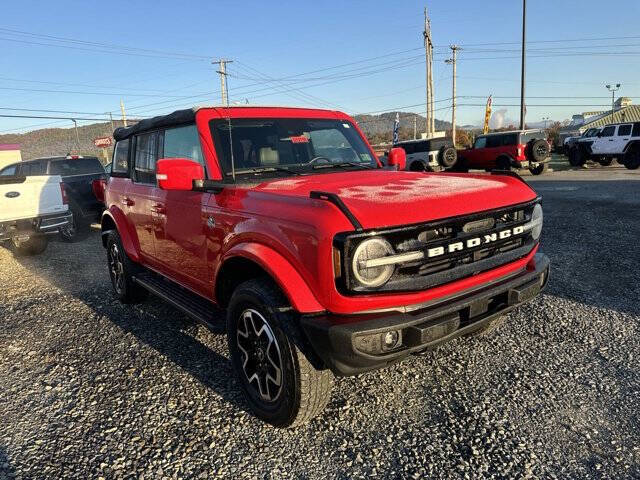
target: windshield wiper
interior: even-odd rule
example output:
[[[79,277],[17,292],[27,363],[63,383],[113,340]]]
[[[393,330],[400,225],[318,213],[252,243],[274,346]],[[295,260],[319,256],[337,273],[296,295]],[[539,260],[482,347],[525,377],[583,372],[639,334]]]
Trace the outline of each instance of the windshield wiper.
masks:
[[[374,169],[371,165],[366,163],[352,162],[340,162],[338,163],[331,163],[314,165],[312,168],[314,169],[318,169],[338,167],[359,167],[367,169]]]
[[[285,167],[275,166],[271,166],[267,167],[256,167],[248,169],[236,170],[234,175],[258,174],[268,172],[282,172],[287,173],[293,175],[301,175],[301,172],[296,171],[289,169]],[[229,171],[226,176],[230,176],[233,174]]]

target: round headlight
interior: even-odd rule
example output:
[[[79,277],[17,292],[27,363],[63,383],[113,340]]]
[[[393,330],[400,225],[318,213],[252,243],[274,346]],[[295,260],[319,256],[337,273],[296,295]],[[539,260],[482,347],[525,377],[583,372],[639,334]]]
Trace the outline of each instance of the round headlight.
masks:
[[[531,234],[534,240],[537,240],[540,236],[542,231],[543,221],[543,212],[542,208],[540,204],[536,204],[533,210],[531,220]]]
[[[383,238],[375,237],[362,241],[356,248],[353,255],[352,268],[355,279],[363,286],[375,288],[380,286],[387,282],[393,274],[395,268],[394,265],[386,265],[372,266],[367,264],[367,260],[373,260],[393,254],[393,249],[390,243]]]

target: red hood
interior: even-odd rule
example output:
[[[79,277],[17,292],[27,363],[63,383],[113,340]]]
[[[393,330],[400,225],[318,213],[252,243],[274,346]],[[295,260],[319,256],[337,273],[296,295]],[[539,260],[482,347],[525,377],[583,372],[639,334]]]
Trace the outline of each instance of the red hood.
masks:
[[[536,193],[521,181],[513,177],[484,174],[429,174],[414,172],[377,170],[373,171],[344,172],[295,177],[272,181],[255,186],[252,190],[283,195],[308,197],[312,190],[338,194],[365,229],[412,224],[483,211],[525,202],[536,198]]]

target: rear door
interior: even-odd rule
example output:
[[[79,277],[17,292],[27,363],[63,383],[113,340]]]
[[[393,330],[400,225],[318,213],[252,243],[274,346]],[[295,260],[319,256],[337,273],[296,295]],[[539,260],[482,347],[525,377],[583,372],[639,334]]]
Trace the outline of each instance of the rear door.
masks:
[[[611,153],[615,147],[615,141],[616,125],[609,125],[604,127],[597,138],[594,141],[591,148],[592,149],[592,153],[598,155]]]
[[[487,136],[481,136],[476,139],[472,148],[464,152],[464,157],[468,164],[469,168],[484,168],[483,157],[483,153],[487,143]]]
[[[618,126],[617,129],[613,148],[611,153],[619,153],[623,152],[626,146],[631,139],[633,124],[623,124]]]
[[[154,241],[154,209],[159,200],[159,190],[156,185],[155,168],[158,155],[158,131],[136,135],[133,139],[133,165],[131,177],[132,181],[126,185],[123,200],[127,209],[127,216],[136,234],[140,247],[140,253],[147,263],[152,266],[157,266],[156,253]]]

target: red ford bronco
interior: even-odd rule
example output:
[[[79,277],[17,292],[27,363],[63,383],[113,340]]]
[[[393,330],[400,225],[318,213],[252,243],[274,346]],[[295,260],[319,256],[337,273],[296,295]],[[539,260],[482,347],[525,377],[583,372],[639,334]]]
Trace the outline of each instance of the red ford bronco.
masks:
[[[499,132],[482,135],[477,137],[472,147],[458,152],[458,161],[455,168],[459,171],[471,169],[500,170],[522,169],[527,168],[534,175],[543,174],[550,159],[550,146],[546,139],[546,133],[541,130],[520,130]]]
[[[310,109],[263,107],[209,107],[179,111],[116,130],[112,172],[104,192],[106,207],[102,220],[103,243],[107,251],[108,268],[116,296],[126,304],[141,300],[149,291],[207,325],[214,323],[216,305],[227,309],[226,325],[231,361],[250,406],[258,417],[279,427],[301,424],[321,412],[329,399],[333,376],[353,375],[385,366],[459,336],[486,332],[500,324],[508,311],[537,295],[547,284],[550,260],[538,251],[543,216],[539,196],[516,175],[432,173],[384,170],[354,120],[341,112]],[[402,170],[405,152],[394,148],[388,161]]]

